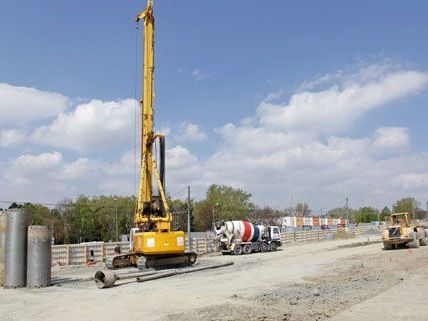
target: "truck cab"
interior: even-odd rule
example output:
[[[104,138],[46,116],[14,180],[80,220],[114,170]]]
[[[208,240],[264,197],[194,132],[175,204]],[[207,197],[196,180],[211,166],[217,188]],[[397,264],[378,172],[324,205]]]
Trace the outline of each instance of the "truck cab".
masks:
[[[268,239],[271,241],[277,242],[280,247],[281,243],[281,239],[280,230],[278,226],[268,226],[267,230],[268,234]]]

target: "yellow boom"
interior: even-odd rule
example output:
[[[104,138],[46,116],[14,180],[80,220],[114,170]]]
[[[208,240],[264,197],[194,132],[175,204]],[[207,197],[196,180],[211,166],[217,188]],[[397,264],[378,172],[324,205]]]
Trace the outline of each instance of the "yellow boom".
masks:
[[[154,24],[153,5],[152,0],[148,0],[148,7],[136,17],[136,23],[144,19],[144,57],[143,80],[143,96],[141,102],[142,113],[141,164],[140,182],[135,217],[136,228],[131,230],[131,249],[129,253],[117,255],[106,259],[106,266],[111,269],[133,266],[143,269],[148,268],[187,264],[194,264],[197,256],[195,252],[186,252],[184,231],[173,231],[171,227],[172,223],[172,216],[167,203],[164,187],[165,157],[165,139],[163,135],[154,133]],[[160,170],[153,154],[154,145],[159,140],[160,154]],[[153,195],[153,178],[155,178],[160,195]]]
[[[154,225],[156,230],[169,231],[171,228],[172,217],[166,200],[163,183],[163,178],[160,176],[156,162],[153,157],[153,148],[156,138],[163,140],[164,135],[155,134],[154,129],[154,25],[155,21],[153,13],[153,4],[152,0],[148,0],[148,6],[144,11],[137,15],[136,20],[137,24],[140,20],[144,20],[144,45],[143,90],[141,103],[142,113],[141,125],[142,124],[141,168],[139,190],[135,219],[136,223],[138,227],[145,227],[152,229]],[[155,174],[159,191],[160,197],[156,198],[153,195],[153,174]],[[152,227],[147,226],[151,223]]]

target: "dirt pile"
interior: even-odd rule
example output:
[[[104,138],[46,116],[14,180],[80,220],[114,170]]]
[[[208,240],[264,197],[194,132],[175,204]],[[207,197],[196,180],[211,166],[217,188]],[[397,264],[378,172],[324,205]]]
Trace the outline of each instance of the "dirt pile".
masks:
[[[348,239],[353,237],[354,236],[343,229],[339,229],[333,234],[334,239]]]

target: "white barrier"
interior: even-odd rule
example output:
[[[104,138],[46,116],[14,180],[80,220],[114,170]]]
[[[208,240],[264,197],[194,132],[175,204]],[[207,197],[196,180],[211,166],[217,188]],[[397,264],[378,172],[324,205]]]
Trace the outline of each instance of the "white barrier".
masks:
[[[93,242],[89,243],[60,245],[52,245],[52,264],[61,265],[81,265],[86,263],[90,256],[92,250],[94,255],[95,261],[99,262],[103,261],[106,257],[114,255],[114,249],[118,244],[121,249],[121,253],[126,253],[129,249],[129,242],[111,242],[107,243],[101,242]],[[334,238],[335,232],[344,231],[340,229],[338,230],[316,230],[289,232],[281,233],[281,239],[284,244],[296,242],[320,241]],[[212,238],[206,238],[192,238],[191,247],[193,251],[200,255],[216,252],[216,247]],[[345,231],[351,236],[357,236],[365,233],[367,229],[359,228],[353,228]]]

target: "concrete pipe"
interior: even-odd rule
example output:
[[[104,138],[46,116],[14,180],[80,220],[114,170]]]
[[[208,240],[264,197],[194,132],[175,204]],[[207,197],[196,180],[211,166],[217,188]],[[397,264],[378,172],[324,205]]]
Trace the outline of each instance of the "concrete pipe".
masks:
[[[28,212],[22,209],[7,210],[6,246],[6,255],[4,283],[4,288],[17,288],[26,286],[27,260],[27,230],[29,222],[29,217]]]
[[[119,279],[117,275],[115,273],[108,271],[97,271],[95,275],[94,279],[98,288],[109,288],[114,286],[115,282]]]
[[[6,245],[6,234],[7,216],[3,214],[0,214],[0,286],[3,286],[4,280],[5,261]]]
[[[52,233],[49,226],[41,226],[33,225],[28,227],[27,272],[27,287],[34,288],[46,287],[51,285],[51,243]]]

